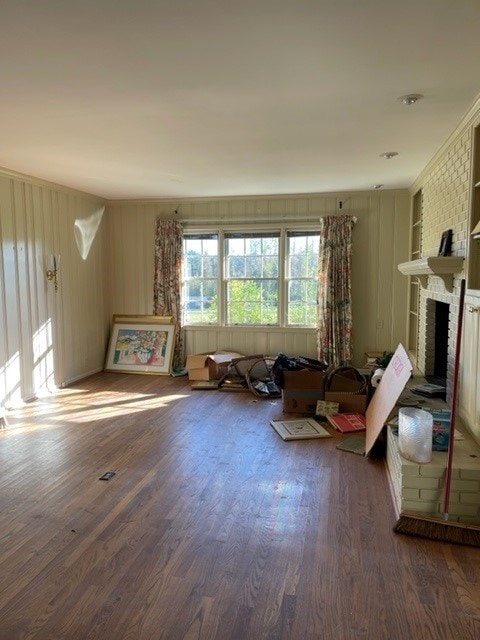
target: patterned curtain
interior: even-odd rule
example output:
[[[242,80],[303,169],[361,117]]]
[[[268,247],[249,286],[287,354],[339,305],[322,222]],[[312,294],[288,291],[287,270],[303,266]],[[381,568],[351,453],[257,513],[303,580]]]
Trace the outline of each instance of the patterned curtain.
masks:
[[[344,215],[342,216],[327,216],[320,219],[320,249],[318,283],[318,315],[317,340],[318,358],[327,361],[330,365],[341,366],[350,364],[352,357],[352,316],[351,293],[351,273],[352,233],[356,218],[352,216]]]
[[[176,328],[176,335],[173,356],[173,371],[179,371],[183,368],[184,358],[184,345],[183,332],[181,328],[181,280],[182,258],[182,225],[175,220],[157,218],[156,224],[155,247],[154,295],[153,314],[163,316],[173,316]]]

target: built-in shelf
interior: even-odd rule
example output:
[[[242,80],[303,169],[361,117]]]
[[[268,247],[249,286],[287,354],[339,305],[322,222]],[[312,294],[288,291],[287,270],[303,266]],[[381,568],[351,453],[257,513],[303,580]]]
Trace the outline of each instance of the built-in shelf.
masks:
[[[404,275],[417,277],[422,287],[426,289],[428,282],[428,276],[432,275],[440,277],[443,281],[447,291],[453,292],[453,278],[454,274],[459,273],[463,270],[464,258],[456,256],[433,256],[410,261],[399,264],[398,268]]]

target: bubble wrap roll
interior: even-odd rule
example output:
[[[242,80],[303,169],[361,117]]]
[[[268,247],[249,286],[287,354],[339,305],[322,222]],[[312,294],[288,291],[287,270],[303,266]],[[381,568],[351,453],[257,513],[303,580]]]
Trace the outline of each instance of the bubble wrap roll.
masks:
[[[408,460],[421,464],[427,463],[431,461],[432,454],[433,434],[433,418],[431,414],[421,409],[409,407],[400,408],[398,423],[399,440],[398,442],[401,455]]]

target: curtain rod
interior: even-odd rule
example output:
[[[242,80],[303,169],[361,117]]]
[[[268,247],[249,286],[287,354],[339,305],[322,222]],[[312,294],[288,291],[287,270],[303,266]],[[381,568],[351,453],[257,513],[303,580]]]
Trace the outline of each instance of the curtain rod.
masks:
[[[267,218],[254,217],[241,219],[241,220],[230,218],[178,218],[179,222],[186,224],[216,224],[241,225],[247,223],[264,224],[269,223],[273,224],[294,223],[300,224],[303,223],[309,224],[317,222],[323,217],[335,214],[326,214],[322,215],[318,214],[308,218],[291,217]]]

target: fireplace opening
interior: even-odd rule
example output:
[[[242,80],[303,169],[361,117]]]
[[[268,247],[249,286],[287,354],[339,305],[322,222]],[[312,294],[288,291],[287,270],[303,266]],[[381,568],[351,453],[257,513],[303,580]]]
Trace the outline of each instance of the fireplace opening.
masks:
[[[427,361],[428,365],[426,373],[426,379],[432,383],[446,386],[448,361],[448,343],[449,323],[450,305],[439,301],[427,300]]]

